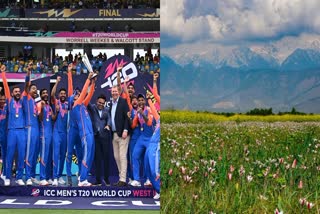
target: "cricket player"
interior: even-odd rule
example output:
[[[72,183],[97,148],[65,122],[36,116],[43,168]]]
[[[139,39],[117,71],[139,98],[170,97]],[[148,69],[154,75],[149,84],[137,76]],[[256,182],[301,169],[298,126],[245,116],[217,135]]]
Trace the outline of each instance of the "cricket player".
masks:
[[[52,163],[52,143],[53,123],[56,119],[56,115],[53,111],[49,103],[48,98],[48,90],[46,89],[41,89],[40,93],[41,99],[39,116],[40,126],[40,185],[45,186],[49,185],[49,184],[48,180],[51,179]]]
[[[67,132],[68,114],[69,104],[66,98],[67,93],[66,89],[62,88],[59,91],[59,95],[58,99],[55,98],[55,94],[59,83],[62,77],[58,76],[55,84],[51,92],[51,103],[55,112],[57,116],[56,120],[54,124],[53,133],[54,138],[53,139],[53,170],[54,176],[53,186],[58,186],[58,184],[66,184],[62,177],[63,170],[65,161],[67,148]]]
[[[156,123],[156,128],[152,136],[149,144],[146,151],[145,160],[147,173],[150,177],[151,182],[153,187],[157,193],[154,197],[154,199],[159,199],[160,197],[160,117],[152,101],[151,100],[150,94],[147,93],[147,97],[149,106],[150,106],[151,112],[157,122]]]
[[[21,95],[19,87],[12,87],[12,92],[10,95],[10,90],[8,84],[5,73],[6,68],[3,64],[1,67],[1,72],[6,99],[6,103],[8,110],[7,118],[8,122],[7,147],[3,150],[7,152],[5,163],[5,174],[4,185],[9,186],[11,182],[12,172],[12,167],[14,156],[16,151],[18,151],[17,173],[16,178],[16,183],[19,185],[25,185],[22,179],[24,166],[25,150],[26,146],[25,129],[25,120],[24,113],[22,107],[22,102]]]
[[[153,116],[150,111],[150,109],[145,106],[145,99],[144,95],[140,94],[138,96],[138,106],[137,113],[134,119],[133,118],[133,123],[132,128],[136,127],[138,123],[140,124],[140,128],[141,134],[137,141],[133,151],[133,175],[134,179],[131,183],[132,186],[136,186],[137,187],[141,186],[140,179],[140,160],[144,157],[147,146],[148,147],[151,137],[153,134],[154,128],[152,124],[153,122]]]
[[[80,95],[80,91],[77,90],[73,91],[72,70],[73,66],[71,62],[68,67],[68,105],[69,103],[68,108],[69,109],[68,113],[67,134],[67,147],[66,166],[67,178],[67,182],[69,186],[72,186],[72,171],[71,173],[72,158],[74,147],[76,148],[76,154],[78,161],[78,172],[80,175],[81,169],[82,152],[81,145],[81,141],[78,127],[74,118],[73,119],[73,114],[71,114],[71,110],[75,100],[77,100]]]
[[[1,175],[0,177],[4,180],[5,180],[6,168],[6,162],[7,144],[7,113],[8,111],[6,103],[6,97],[3,90],[2,91],[2,87],[0,87],[0,138],[1,152],[2,164]]]
[[[39,117],[40,108],[39,110],[34,100],[37,98],[37,87],[35,84],[31,84],[30,77],[31,71],[33,64],[32,62],[28,62],[27,73],[25,81],[25,88],[23,94],[23,109],[25,117],[26,132],[27,144],[25,161],[26,165],[26,181],[27,185],[31,185],[34,183],[39,185],[39,181],[35,177],[35,172],[37,161],[39,154],[39,145],[40,147],[39,140]]]
[[[95,145],[94,140],[92,123],[86,106],[88,105],[93,95],[94,91],[95,83],[95,79],[92,79],[92,83],[90,88],[90,92],[85,99],[90,82],[91,77],[93,76],[93,72],[90,72],[80,95],[74,102],[71,112],[71,116],[74,120],[78,127],[81,141],[82,149],[82,159],[78,159],[81,161],[81,167],[80,178],[78,186],[91,186],[92,184],[88,182],[87,177],[91,167],[94,157],[94,153]]]

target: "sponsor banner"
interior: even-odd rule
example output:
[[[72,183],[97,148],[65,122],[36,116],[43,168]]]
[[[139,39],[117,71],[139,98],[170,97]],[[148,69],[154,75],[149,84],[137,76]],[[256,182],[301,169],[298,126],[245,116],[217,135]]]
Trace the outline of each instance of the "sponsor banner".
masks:
[[[56,33],[52,36],[57,37],[77,37],[79,38],[84,37],[103,38],[114,38],[112,39],[119,38],[160,38],[160,33],[136,33],[116,32],[107,33],[99,32],[101,33],[91,32],[58,32],[60,33]]]
[[[148,188],[138,187],[140,188],[130,186],[121,188],[115,187],[98,186],[88,187],[67,187],[37,186],[23,186],[25,187],[17,186],[10,186],[8,187],[4,186],[0,186],[0,195],[13,196],[18,196],[37,197],[41,196],[50,197],[93,197],[100,198],[98,197],[105,198],[153,198],[156,193],[152,188]]]
[[[50,31],[45,33],[37,31],[11,31],[8,26],[9,31],[5,30],[7,29],[1,30],[0,28],[0,35],[7,36],[21,36],[25,37],[29,36],[38,37],[54,37],[75,38],[98,38],[127,39],[147,39],[151,38],[158,39],[160,38],[160,33],[128,33],[118,32],[106,33],[102,32],[98,33],[94,32],[60,32]]]
[[[54,198],[42,197],[17,197],[0,196],[0,208],[26,208],[33,209],[37,208],[48,209],[81,209],[94,210],[101,209],[105,210],[109,209],[116,210],[160,210],[160,200],[156,200],[148,198],[139,198],[141,199],[133,198],[105,199],[91,198],[85,198],[81,197],[77,198],[75,197],[71,198],[64,197],[66,198],[58,197]]]
[[[156,43],[160,43],[160,38],[65,38],[62,40],[66,43],[94,43],[113,44],[137,44]]]
[[[11,36],[6,36],[0,35],[0,41],[5,42],[16,42],[27,43],[25,42],[32,43],[79,43],[83,44],[87,43],[102,44],[100,43],[107,44],[159,44],[160,42],[160,38],[82,38],[72,37],[68,38],[60,37],[53,37],[47,38],[46,36],[42,37],[33,37]]]
[[[48,37],[50,37],[50,43],[85,43],[122,44],[137,44],[144,43],[142,44],[151,43],[160,43],[160,33],[124,33],[120,32],[109,33],[77,32],[54,32],[52,31],[44,33],[43,32],[27,31],[12,31],[0,30],[0,37],[2,41],[15,42],[28,42],[47,43],[49,42]],[[36,41],[34,37],[37,37]]]
[[[149,8],[147,9],[26,9],[25,14],[25,18],[160,18],[160,13],[154,8]]]

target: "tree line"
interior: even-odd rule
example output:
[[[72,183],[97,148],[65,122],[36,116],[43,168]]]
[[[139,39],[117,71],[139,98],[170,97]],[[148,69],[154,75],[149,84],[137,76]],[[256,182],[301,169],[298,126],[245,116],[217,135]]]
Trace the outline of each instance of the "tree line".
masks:
[[[307,113],[302,112],[298,111],[293,107],[291,110],[292,111],[285,111],[283,112],[279,111],[278,113],[274,113],[272,108],[255,108],[244,113],[226,112],[214,112],[204,111],[204,113],[212,113],[218,115],[223,115],[228,117],[232,116],[236,114],[245,115],[259,116],[278,115],[283,115],[287,114],[292,115],[307,115]],[[197,111],[195,112],[199,113],[202,111]],[[308,114],[310,115],[313,115],[313,113]]]

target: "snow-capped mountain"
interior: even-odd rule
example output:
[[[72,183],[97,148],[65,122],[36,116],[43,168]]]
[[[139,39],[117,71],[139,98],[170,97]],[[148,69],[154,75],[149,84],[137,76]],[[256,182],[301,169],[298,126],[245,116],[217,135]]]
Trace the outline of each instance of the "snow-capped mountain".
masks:
[[[296,70],[313,69],[320,68],[320,52],[318,48],[316,49],[302,49],[298,48],[290,55],[285,59],[281,66],[281,69],[286,71],[287,70]]]
[[[292,69],[286,65],[290,64],[295,65],[291,60],[295,60],[294,55],[301,54],[299,51],[304,50],[309,53],[305,53],[305,62],[301,61],[298,65],[303,67],[310,68],[308,64],[317,65],[318,57],[316,56],[320,50],[320,36],[316,35],[303,35],[299,38],[293,37],[286,37],[279,40],[266,43],[265,42],[247,43],[241,44],[241,46],[233,44],[228,45],[214,44],[199,44],[179,47],[171,50],[165,50],[165,53],[168,55],[180,65],[183,66],[191,63],[195,65],[200,65],[205,63],[209,63],[217,69],[224,67],[246,69],[281,69]],[[288,58],[291,61],[288,63]]]
[[[214,52],[216,60],[210,61],[209,52],[205,54],[206,57],[198,55],[190,60],[184,59],[185,63],[181,64],[169,57],[161,57],[161,90],[164,101],[163,108],[173,107],[178,108],[187,108],[197,110],[228,111],[243,112],[255,108],[268,108],[272,107],[275,111],[286,111],[295,106],[299,111],[320,113],[320,44],[319,40],[310,41],[304,48],[299,48],[293,49],[291,48],[302,44],[293,44],[286,40],[280,44],[265,44],[259,47],[255,46],[243,46],[239,48],[234,47],[225,49],[224,54],[217,56],[221,52],[221,48]],[[284,43],[292,44],[292,46],[281,49]],[[291,50],[290,54],[287,50]],[[282,56],[286,54],[285,58]]]
[[[226,58],[221,62],[219,67],[229,67],[243,69],[270,69],[275,68],[279,65],[278,64],[275,58],[271,57],[267,57],[259,54],[253,51],[248,47],[243,47],[241,48],[233,49],[232,53]]]

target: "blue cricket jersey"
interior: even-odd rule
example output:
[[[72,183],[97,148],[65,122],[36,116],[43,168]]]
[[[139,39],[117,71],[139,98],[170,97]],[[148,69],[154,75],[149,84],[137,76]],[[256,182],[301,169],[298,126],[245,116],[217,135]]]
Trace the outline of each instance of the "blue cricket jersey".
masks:
[[[69,104],[66,100],[63,104],[60,100],[57,100],[57,105],[61,106],[60,107],[59,114],[58,112],[57,118],[54,125],[54,130],[61,133],[65,133],[67,132],[68,114]],[[53,109],[55,109],[55,106],[53,106]]]
[[[24,128],[25,126],[25,117],[24,112],[22,106],[23,106],[22,99],[20,99],[17,101],[13,98],[11,98],[9,102],[9,99],[6,100],[8,111],[8,129]]]
[[[52,119],[53,111],[50,105],[49,104],[45,104],[44,108],[42,109],[43,111],[43,119],[40,123],[40,137],[48,137],[52,136],[52,127],[53,129],[52,123]]]

